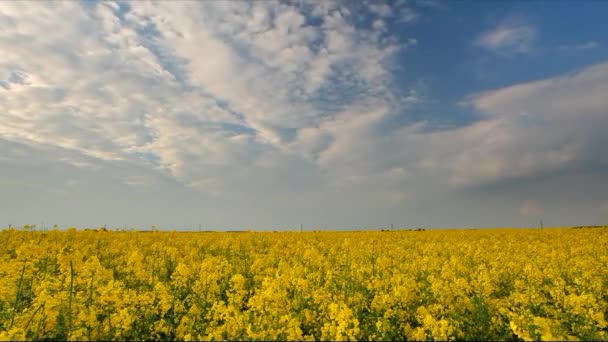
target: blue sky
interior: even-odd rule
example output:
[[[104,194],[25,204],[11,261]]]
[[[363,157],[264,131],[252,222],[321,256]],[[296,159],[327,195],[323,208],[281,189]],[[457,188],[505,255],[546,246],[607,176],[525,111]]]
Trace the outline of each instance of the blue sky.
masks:
[[[604,224],[608,219],[608,162],[604,152],[608,139],[608,27],[606,2],[394,1],[328,2],[218,1],[190,2],[7,2],[0,2],[0,217],[0,226],[26,224],[139,227],[227,229],[274,229],[358,229],[396,227],[534,226],[542,218],[546,225]]]

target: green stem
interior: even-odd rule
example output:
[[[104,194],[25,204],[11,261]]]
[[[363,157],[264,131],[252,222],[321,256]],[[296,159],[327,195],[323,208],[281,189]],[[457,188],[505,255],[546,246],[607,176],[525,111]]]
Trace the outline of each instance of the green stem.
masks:
[[[109,332],[109,336],[108,340],[111,340],[113,336],[113,334],[112,329],[113,331],[111,320],[111,313],[110,311],[106,311],[108,312],[108,318]]]
[[[24,329],[24,331],[28,332],[27,331],[29,326],[33,320],[33,319],[38,312],[43,306],[43,304],[39,305],[30,318],[27,323]]]
[[[69,288],[68,309],[68,332],[67,337],[69,340],[71,332],[72,328],[72,299],[73,283],[74,273],[72,261],[70,261],[70,284]]]
[[[95,273],[95,271],[93,271],[91,275],[91,279],[90,282],[89,291],[88,306],[92,305],[93,301],[93,281]]]
[[[15,315],[17,310],[17,306],[19,302],[21,295],[21,290],[23,279],[24,273],[26,266],[27,261],[24,261],[24,264],[21,272],[16,295],[15,301],[11,318],[11,323],[10,321],[9,329],[13,327]]]
[[[36,331],[35,338],[32,340],[39,340],[40,333],[40,329],[42,325],[42,321],[44,320],[41,319],[37,321],[39,322],[38,323]]]

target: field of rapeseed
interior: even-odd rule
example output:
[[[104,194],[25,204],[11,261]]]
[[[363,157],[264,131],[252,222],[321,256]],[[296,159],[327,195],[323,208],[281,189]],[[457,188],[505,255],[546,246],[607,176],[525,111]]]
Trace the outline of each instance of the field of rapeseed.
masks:
[[[288,340],[469,340],[474,339],[523,340],[608,340],[608,229],[488,230],[454,231],[219,233],[58,231],[30,232],[8,229],[0,234],[0,339],[20,340],[29,339],[109,340],[140,339],[215,340],[223,339]]]

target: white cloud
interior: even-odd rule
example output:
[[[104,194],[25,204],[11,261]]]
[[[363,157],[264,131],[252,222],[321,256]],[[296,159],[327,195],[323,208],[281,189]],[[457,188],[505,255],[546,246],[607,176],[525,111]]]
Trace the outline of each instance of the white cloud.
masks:
[[[420,18],[419,14],[409,7],[404,6],[399,9],[399,11],[398,18],[399,22],[408,23],[414,23]]]
[[[520,53],[526,53],[531,50],[536,40],[538,34],[536,28],[531,25],[514,21],[510,21],[501,24],[491,30],[485,32],[478,37],[475,42],[475,45],[494,52],[503,54]]]
[[[369,10],[373,13],[377,14],[381,17],[389,17],[393,15],[393,11],[390,6],[386,3],[376,2],[370,2],[368,5]]]
[[[107,2],[91,4],[73,3],[25,5],[20,3],[4,3],[0,5],[4,25],[0,37],[0,47],[4,52],[0,58],[0,135],[4,138],[32,145],[54,146],[104,160],[128,160],[154,167],[186,184],[212,188],[218,194],[239,179],[254,178],[279,161],[307,164],[312,170],[321,168],[318,161],[324,151],[343,138],[334,118],[348,109],[357,114],[352,119],[365,121],[368,116],[373,117],[372,104],[380,102],[393,109],[398,108],[401,100],[393,85],[392,72],[393,58],[400,48],[410,46],[412,41],[400,42],[386,32],[378,33],[379,26],[355,24],[354,12],[344,3],[289,4],[274,2],[137,2],[122,4]],[[383,5],[375,10],[385,23],[392,16]],[[65,160],[69,164],[85,166],[81,162]],[[317,16],[315,25],[309,22],[312,16]],[[403,4],[397,7],[402,11],[408,7]]]
[[[261,7],[264,3],[253,3],[254,16],[269,18],[272,26],[262,33],[249,31],[245,28],[237,28],[238,24],[250,16],[248,11],[241,12],[242,18],[235,18],[232,31],[236,38],[232,42],[221,41],[213,30],[215,17],[204,17],[209,24],[196,28],[200,35],[194,39],[204,44],[177,38],[184,32],[164,41],[176,55],[189,62],[186,66],[193,81],[203,88],[215,98],[226,102],[235,111],[243,114],[244,124],[256,131],[255,139],[249,143],[266,145],[283,152],[306,151],[306,147],[294,146],[302,141],[305,145],[311,141],[298,131],[313,130],[334,113],[341,110],[356,98],[364,103],[370,101],[377,96],[382,97],[391,96],[390,83],[390,57],[399,49],[397,44],[377,42],[365,29],[356,29],[349,21],[350,12],[342,7],[325,9],[320,27],[307,25],[302,14],[298,13],[294,7],[283,5]],[[150,10],[149,16],[160,22],[177,22],[175,29],[179,31],[179,21],[163,16],[171,10]],[[326,146],[331,139],[326,132],[318,135],[327,143],[314,143],[310,150],[313,155],[319,153],[318,148]],[[286,148],[290,138],[284,135],[286,130],[295,130],[298,138]],[[206,51],[215,51],[213,59],[197,59]],[[253,60],[236,53],[235,47],[247,51]],[[206,39],[200,40],[201,36],[207,34]]]

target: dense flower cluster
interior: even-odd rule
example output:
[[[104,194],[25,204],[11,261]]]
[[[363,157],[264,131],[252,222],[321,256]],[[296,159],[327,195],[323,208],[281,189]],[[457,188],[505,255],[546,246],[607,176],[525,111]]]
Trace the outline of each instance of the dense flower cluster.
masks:
[[[151,339],[210,340],[230,339],[283,340],[452,340],[458,339],[525,340],[608,340],[608,229],[483,230],[453,231],[221,233],[64,231],[29,232],[11,229],[0,232],[0,340],[41,339],[98,340]]]

